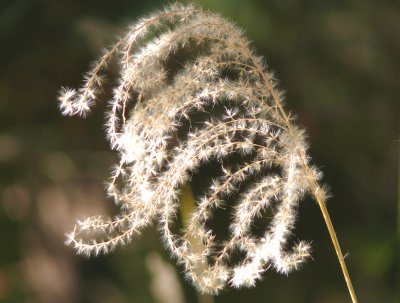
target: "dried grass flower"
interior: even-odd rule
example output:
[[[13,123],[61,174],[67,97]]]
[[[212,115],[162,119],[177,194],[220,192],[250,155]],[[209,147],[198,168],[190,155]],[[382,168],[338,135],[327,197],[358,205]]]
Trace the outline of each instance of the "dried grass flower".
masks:
[[[291,246],[287,244],[295,224],[298,203],[306,193],[314,197],[326,218],[325,191],[319,184],[320,172],[310,164],[303,131],[283,109],[283,95],[276,86],[273,74],[266,69],[263,58],[256,55],[242,31],[230,22],[216,14],[191,5],[174,4],[162,11],[141,19],[100,58],[86,75],[83,86],[79,90],[64,88],[59,95],[60,109],[64,115],[86,115],[103,91],[104,79],[103,74],[112,58],[118,58],[119,73],[107,114],[106,129],[111,146],[119,155],[119,162],[115,167],[107,189],[108,195],[113,198],[119,208],[119,214],[113,218],[95,216],[79,221],[67,239],[67,244],[74,246],[78,253],[88,255],[106,253],[128,242],[145,227],[157,221],[166,247],[183,267],[187,276],[201,292],[215,294],[228,285],[235,287],[252,287],[267,269],[273,268],[278,272],[286,274],[299,268],[310,255],[310,244],[302,240]],[[221,175],[211,179],[209,189],[196,198],[196,206],[183,232],[177,232],[174,226],[180,211],[180,192],[199,168],[210,162],[217,163]],[[216,210],[228,207],[227,203],[233,203],[228,238],[219,240],[209,223]],[[255,235],[251,226],[268,210],[272,210],[273,216],[269,225],[260,235]],[[238,262],[232,262],[233,255],[241,255]],[[332,238],[337,243],[336,235]]]

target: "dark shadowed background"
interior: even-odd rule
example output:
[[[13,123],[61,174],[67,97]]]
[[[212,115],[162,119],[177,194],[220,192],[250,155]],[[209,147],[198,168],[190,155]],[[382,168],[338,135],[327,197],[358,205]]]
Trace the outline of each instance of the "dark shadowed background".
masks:
[[[105,198],[103,185],[116,158],[105,139],[102,125],[104,105],[98,106],[87,119],[61,117],[57,107],[57,94],[61,86],[79,86],[82,75],[99,55],[102,48],[115,41],[115,37],[140,16],[162,7],[167,2],[143,0],[52,1],[48,0],[0,0],[0,302],[79,302],[107,303],[112,302],[197,302],[196,292],[184,279],[163,248],[156,229],[150,227],[130,244],[110,255],[88,259],[75,255],[72,249],[64,246],[64,233],[72,229],[76,218],[114,210],[113,203]],[[399,232],[396,237],[396,203],[398,199],[400,84],[400,4],[395,1],[335,1],[197,0],[199,4],[229,18],[245,30],[255,49],[263,56],[280,81],[280,87],[286,91],[286,108],[298,116],[298,122],[307,129],[313,162],[323,170],[332,195],[328,205],[360,302],[398,302],[400,281],[396,265],[399,260]],[[337,260],[317,204],[307,200],[302,202],[295,237],[312,241],[314,258],[301,270],[285,277],[270,270],[254,289],[228,290],[214,298],[214,302],[351,302]],[[157,283],[171,280],[169,296],[161,290]]]

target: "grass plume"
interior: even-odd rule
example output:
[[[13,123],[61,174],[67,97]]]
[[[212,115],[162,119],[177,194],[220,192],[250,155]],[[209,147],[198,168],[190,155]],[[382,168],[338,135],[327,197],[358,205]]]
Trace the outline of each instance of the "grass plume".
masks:
[[[118,216],[111,218],[96,216],[79,221],[67,238],[67,244],[74,246],[78,253],[88,255],[106,253],[128,242],[145,227],[157,221],[165,246],[183,267],[188,278],[200,292],[216,294],[225,287],[253,287],[265,271],[272,268],[284,275],[299,268],[310,256],[310,244],[300,240],[290,248],[288,241],[294,229],[298,203],[305,194],[310,194],[320,206],[341,265],[353,302],[357,301],[332,224],[325,206],[326,194],[320,183],[321,173],[310,163],[303,131],[283,109],[283,95],[276,86],[273,74],[266,69],[263,58],[255,54],[240,29],[220,16],[193,6],[176,4],[138,21],[111,49],[107,50],[86,76],[82,87],[78,90],[63,88],[59,98],[62,114],[86,116],[103,90],[104,79],[103,74],[112,58],[119,60],[119,75],[109,105],[106,122],[106,132],[112,148],[118,152],[120,161],[115,167],[107,189],[108,195],[113,198],[120,210]],[[180,209],[180,193],[198,169],[211,161],[217,162],[221,174],[210,180],[209,188],[202,196],[196,196],[196,204],[181,233],[174,229]],[[216,210],[225,208],[230,200],[234,201],[228,239],[219,240],[210,224]],[[253,222],[271,208],[274,215],[268,227],[258,237],[252,230]],[[237,251],[241,251],[242,258],[233,265],[230,259]]]

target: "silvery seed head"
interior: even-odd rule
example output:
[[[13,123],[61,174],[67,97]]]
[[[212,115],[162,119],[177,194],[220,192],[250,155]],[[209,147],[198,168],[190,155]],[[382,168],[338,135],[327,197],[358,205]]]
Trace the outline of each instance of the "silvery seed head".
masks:
[[[87,74],[82,88],[77,90],[64,88],[59,97],[61,111],[65,115],[87,115],[103,89],[104,81],[102,75],[112,58],[119,59],[119,75],[109,105],[106,123],[107,137],[119,157],[106,191],[119,207],[119,214],[113,218],[97,216],[78,221],[74,229],[67,237],[67,244],[74,246],[78,253],[88,255],[106,253],[128,242],[145,227],[157,222],[167,249],[184,269],[187,276],[201,292],[216,293],[229,285],[236,287],[252,287],[268,268],[286,274],[299,267],[309,257],[310,245],[301,240],[291,247],[288,243],[296,220],[298,203],[305,193],[318,189],[322,195],[323,190],[316,185],[320,174],[309,165],[303,131],[295,125],[282,106],[282,94],[276,87],[272,74],[266,70],[262,59],[252,51],[241,30],[220,16],[193,6],[172,5],[164,10],[139,20],[112,48],[105,53]],[[174,229],[180,209],[180,192],[198,170],[211,162],[219,166],[219,176],[209,179],[209,188],[196,197],[196,207],[181,234]],[[221,241],[210,224],[215,212],[228,207],[232,210],[228,223],[229,235]],[[269,209],[273,215],[269,224],[261,233],[255,234],[253,226]],[[232,262],[232,257],[240,254],[239,260]]]

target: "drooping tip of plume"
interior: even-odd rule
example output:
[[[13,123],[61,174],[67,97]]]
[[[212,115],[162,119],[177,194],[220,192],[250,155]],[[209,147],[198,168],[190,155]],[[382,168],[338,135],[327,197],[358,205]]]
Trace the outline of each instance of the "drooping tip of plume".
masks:
[[[78,93],[75,89],[72,89],[64,87],[60,90],[58,99],[59,101],[59,107],[63,115],[67,116],[71,116],[75,115],[84,116],[90,111],[90,106],[92,102],[91,100],[95,99],[94,92],[89,89],[83,94]]]
[[[243,265],[235,268],[233,272],[233,275],[230,281],[232,286],[236,288],[245,287],[252,287],[255,285],[256,281],[260,279],[263,271],[258,268],[251,263],[249,264]]]

